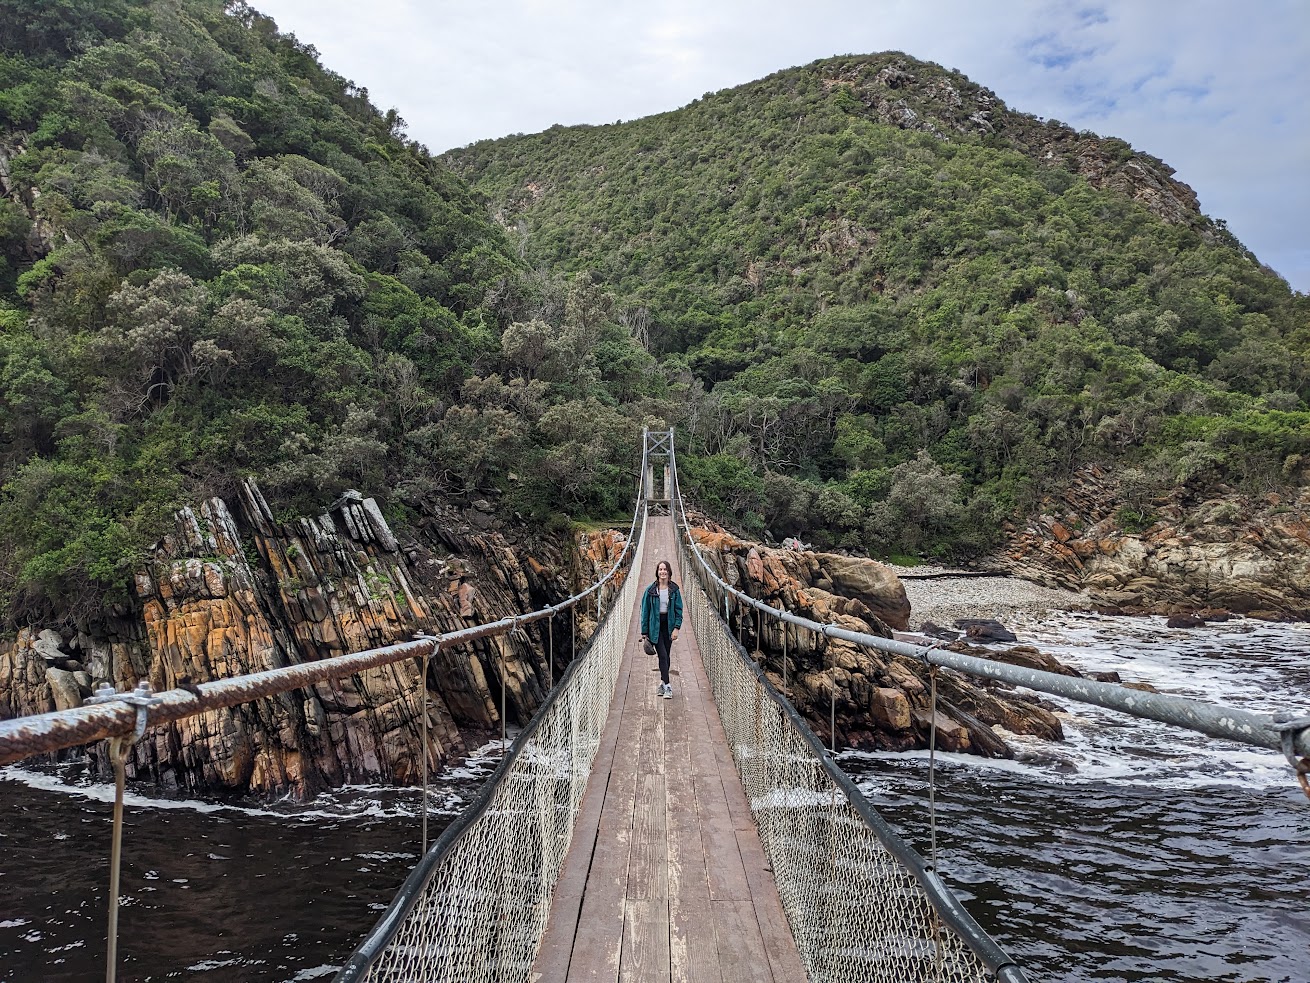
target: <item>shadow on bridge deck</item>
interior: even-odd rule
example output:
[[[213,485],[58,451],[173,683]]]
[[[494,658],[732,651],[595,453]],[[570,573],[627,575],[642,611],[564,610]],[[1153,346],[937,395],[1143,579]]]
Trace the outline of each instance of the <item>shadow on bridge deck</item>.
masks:
[[[672,649],[674,700],[659,698],[653,657],[641,651],[638,609],[634,615],[612,703],[571,844],[555,891],[549,926],[534,968],[534,979],[545,981],[794,981],[806,979],[721,726],[689,619]],[[647,543],[637,602],[659,559],[668,559],[680,580],[672,519],[652,516],[647,522]]]

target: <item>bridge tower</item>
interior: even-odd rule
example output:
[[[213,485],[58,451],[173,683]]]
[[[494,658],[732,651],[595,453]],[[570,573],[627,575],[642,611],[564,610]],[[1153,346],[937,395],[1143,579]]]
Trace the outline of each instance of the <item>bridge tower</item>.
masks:
[[[642,491],[648,515],[671,515],[672,480],[671,469],[673,453],[673,430],[655,431],[643,428],[645,471],[642,481]]]

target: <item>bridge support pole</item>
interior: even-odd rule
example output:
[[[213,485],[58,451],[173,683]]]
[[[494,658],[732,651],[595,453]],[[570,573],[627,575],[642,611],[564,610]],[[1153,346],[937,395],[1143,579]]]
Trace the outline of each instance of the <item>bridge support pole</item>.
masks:
[[[126,737],[116,737],[109,741],[109,755],[115,778],[115,794],[111,845],[106,983],[115,983],[117,963],[118,920],[125,781],[125,764],[127,749],[131,743]]]
[[[420,711],[422,718],[422,732],[420,753],[422,765],[421,843],[422,847],[420,857],[426,854],[428,835],[429,773],[428,775],[429,733],[427,683],[430,654],[424,651],[420,684]]]
[[[788,647],[789,623],[785,621],[781,621],[782,633],[782,669],[784,693],[790,700],[788,676],[789,671],[788,662]]]

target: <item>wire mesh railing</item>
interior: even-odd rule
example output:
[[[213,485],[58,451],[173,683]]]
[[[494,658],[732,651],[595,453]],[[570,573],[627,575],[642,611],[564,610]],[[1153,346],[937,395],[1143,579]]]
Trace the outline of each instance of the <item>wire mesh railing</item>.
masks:
[[[684,594],[723,725],[803,963],[812,981],[863,983],[1024,981],[1021,970],[982,930],[925,861],[882,820],[825,751],[820,741],[735,639],[701,581],[703,572],[683,541],[685,567],[699,575],[684,579]]]
[[[629,573],[585,652],[573,665],[540,711],[518,737],[474,805],[440,836],[404,885],[366,942],[353,954],[336,978],[337,983],[409,983],[420,980],[502,983],[527,982],[547,923],[552,891],[565,856],[612,699],[630,625],[645,542],[644,520],[637,534]]]

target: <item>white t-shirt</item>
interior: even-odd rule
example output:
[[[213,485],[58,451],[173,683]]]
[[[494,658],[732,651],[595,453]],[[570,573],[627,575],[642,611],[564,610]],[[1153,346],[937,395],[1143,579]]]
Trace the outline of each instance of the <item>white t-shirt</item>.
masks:
[[[659,595],[660,607],[659,609],[661,614],[666,614],[669,609],[669,588],[662,588],[658,590]]]

